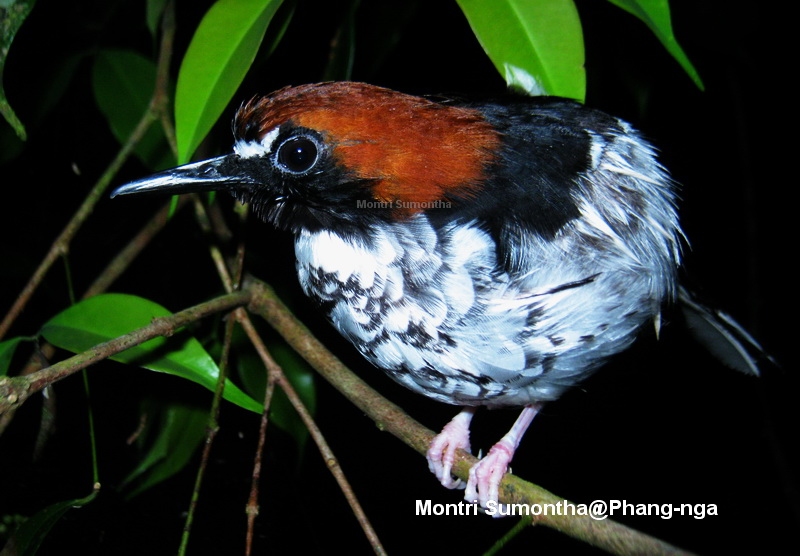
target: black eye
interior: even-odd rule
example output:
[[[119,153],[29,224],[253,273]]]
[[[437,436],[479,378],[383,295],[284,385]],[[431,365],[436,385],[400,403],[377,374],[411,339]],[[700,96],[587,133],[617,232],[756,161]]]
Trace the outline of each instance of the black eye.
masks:
[[[307,137],[295,137],[287,140],[278,147],[276,161],[285,170],[292,173],[304,173],[311,169],[317,161],[319,149],[315,141]]]

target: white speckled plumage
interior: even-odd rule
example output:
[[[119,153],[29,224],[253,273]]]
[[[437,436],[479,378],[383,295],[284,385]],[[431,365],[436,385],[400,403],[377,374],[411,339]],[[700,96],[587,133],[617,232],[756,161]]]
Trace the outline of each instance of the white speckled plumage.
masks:
[[[629,346],[643,322],[657,318],[662,301],[673,294],[680,239],[672,187],[647,146],[622,134],[612,140],[622,145],[596,145],[592,174],[578,177],[581,189],[580,217],[570,222],[552,238],[544,240],[529,235],[512,250],[514,274],[498,268],[496,242],[478,221],[449,223],[436,229],[424,213],[373,230],[367,238],[349,238],[326,231],[302,231],[295,240],[298,272],[303,291],[329,308],[332,323],[364,356],[403,385],[440,401],[461,405],[518,406],[554,399],[613,354]],[[626,157],[617,156],[617,149],[625,150]],[[638,162],[635,170],[630,167],[629,160]]]

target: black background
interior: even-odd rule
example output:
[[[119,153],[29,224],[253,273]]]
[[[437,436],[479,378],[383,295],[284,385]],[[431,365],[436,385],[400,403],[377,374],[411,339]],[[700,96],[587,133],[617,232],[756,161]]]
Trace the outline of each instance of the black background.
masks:
[[[512,466],[515,473],[575,502],[620,498],[634,503],[717,504],[718,517],[619,517],[620,521],[677,545],[703,554],[796,552],[798,516],[796,437],[795,308],[796,205],[789,193],[796,185],[796,112],[784,13],[773,5],[707,0],[672,1],[675,34],[707,85],[701,93],[640,21],[604,2],[578,1],[586,38],[589,104],[630,120],[658,146],[664,163],[682,185],[682,220],[691,245],[686,251],[687,279],[752,331],[784,366],[757,380],[723,367],[689,339],[675,316],[657,341],[649,334],[600,373],[543,411],[527,434]],[[4,81],[9,100],[29,126],[30,140],[0,171],[3,198],[0,202],[0,308],[9,307],[51,243],[118,148],[94,102],[90,86],[90,55],[96,46],[132,47],[147,55],[154,49],[143,24],[143,2],[39,1],[10,52]],[[102,491],[97,501],[68,513],[44,544],[41,555],[78,549],[85,554],[171,554],[176,550],[194,476],[194,467],[126,504],[114,489],[136,462],[134,450],[124,442],[138,424],[138,401],[144,393],[205,400],[205,393],[179,380],[108,363],[90,371],[99,438]],[[428,472],[423,459],[383,432],[320,380],[317,419],[389,553],[482,552],[513,525],[511,521],[476,517],[416,517],[414,501],[459,502],[461,493],[442,489]],[[473,37],[455,2],[365,2],[360,7],[354,78],[414,93],[500,93],[505,86]],[[357,554],[370,551],[332,478],[311,444],[299,461],[292,439],[271,431],[268,441],[255,553],[277,548],[314,554],[336,546]],[[55,501],[84,496],[90,489],[91,476],[81,380],[73,378],[55,386],[59,409],[56,433],[39,460],[30,453],[41,403],[32,398],[0,441],[0,514],[30,514]],[[243,546],[246,502],[258,419],[226,404],[190,547],[190,554],[238,554]],[[179,310],[220,292],[203,239],[185,210],[114,287]],[[371,384],[429,427],[437,431],[456,410],[408,393],[362,361],[321,321],[296,290],[290,238],[251,222],[249,271],[276,285],[318,335]],[[320,80],[345,2],[299,1],[295,17],[276,53],[249,76],[234,102],[287,85]],[[162,200],[128,198],[102,201],[70,250],[70,269],[79,292]],[[68,304],[63,265],[56,265],[11,334],[34,335],[41,323]],[[541,527],[526,531],[508,546],[506,553],[597,552],[588,546]],[[65,50],[87,54],[75,68],[60,102],[42,120],[39,100]],[[395,49],[375,68],[370,51],[383,37],[369,25],[382,9],[408,19]],[[513,422],[515,411],[481,412],[476,417],[473,447],[487,449]],[[179,3],[175,67],[208,3]],[[228,149],[230,109],[214,132],[209,149]],[[124,167],[119,184],[147,172],[133,160]]]

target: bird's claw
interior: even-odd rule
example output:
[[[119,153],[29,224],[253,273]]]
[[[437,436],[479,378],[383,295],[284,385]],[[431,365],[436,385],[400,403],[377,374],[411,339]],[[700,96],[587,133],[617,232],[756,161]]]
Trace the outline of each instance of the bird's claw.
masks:
[[[466,485],[463,481],[452,476],[451,472],[455,459],[456,450],[461,449],[469,453],[471,449],[469,438],[469,422],[472,416],[472,412],[462,412],[452,419],[432,441],[427,452],[427,457],[429,468],[443,486],[450,489],[463,489]]]
[[[470,470],[465,492],[465,500],[479,503],[481,507],[487,508],[489,501],[497,502],[499,498],[499,485],[507,471],[515,450],[502,440],[492,447],[486,456],[473,466]]]

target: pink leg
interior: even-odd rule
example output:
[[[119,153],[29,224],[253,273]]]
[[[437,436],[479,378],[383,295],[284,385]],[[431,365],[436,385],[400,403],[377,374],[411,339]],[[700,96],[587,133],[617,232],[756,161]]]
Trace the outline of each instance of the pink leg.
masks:
[[[465,500],[472,502],[478,501],[482,507],[486,507],[489,500],[498,501],[499,495],[499,484],[505,474],[522,437],[541,407],[541,404],[530,404],[525,407],[512,427],[506,435],[490,449],[487,455],[471,468],[465,492]]]
[[[472,407],[465,407],[447,424],[431,443],[427,453],[429,468],[445,488],[464,488],[464,482],[451,476],[451,471],[455,458],[456,449],[462,449],[470,453],[469,427],[476,408]]]

